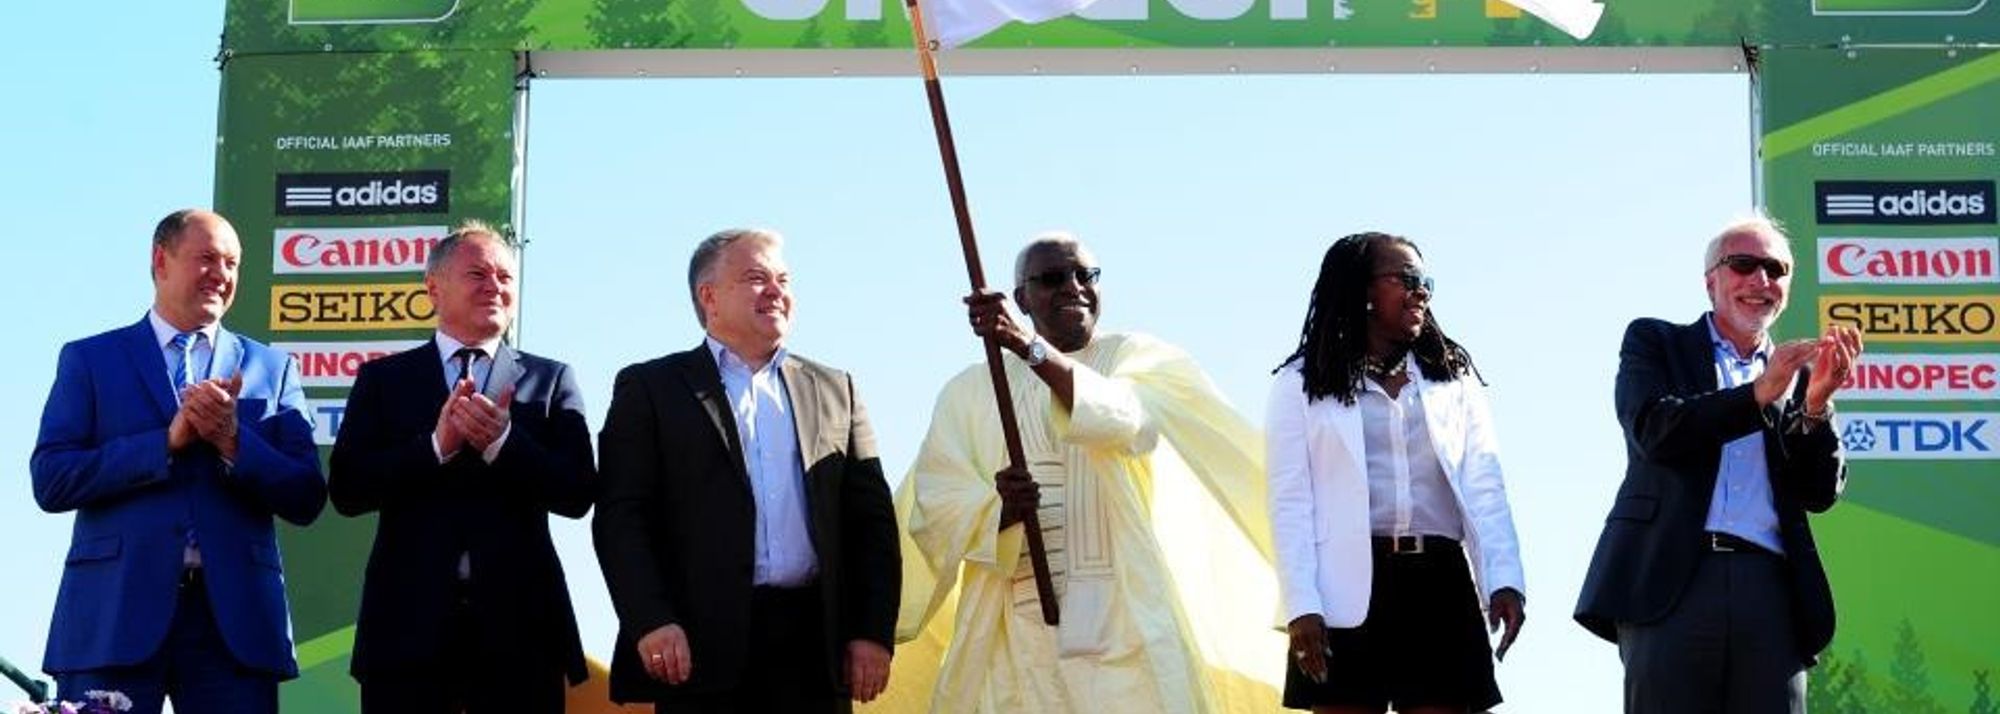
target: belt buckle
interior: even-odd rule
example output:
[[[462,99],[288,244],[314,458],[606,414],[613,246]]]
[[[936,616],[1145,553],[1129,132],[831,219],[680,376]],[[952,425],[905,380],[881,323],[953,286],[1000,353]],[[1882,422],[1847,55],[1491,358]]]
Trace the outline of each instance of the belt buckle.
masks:
[[[1708,532],[1710,550],[1714,552],[1735,552],[1738,550],[1733,545],[1725,541],[1722,534],[1713,532]]]
[[[1400,535],[1391,538],[1391,554],[1422,554],[1425,550],[1424,538],[1419,535]]]

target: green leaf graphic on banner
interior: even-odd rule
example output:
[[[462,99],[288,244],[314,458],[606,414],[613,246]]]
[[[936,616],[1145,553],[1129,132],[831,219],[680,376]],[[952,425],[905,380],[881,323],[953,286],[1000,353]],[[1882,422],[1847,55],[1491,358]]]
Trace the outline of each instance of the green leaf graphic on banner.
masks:
[[[1813,0],[1814,14],[1911,15],[1961,15],[1973,13],[1986,4],[1987,0]]]
[[[290,0],[290,20],[292,24],[435,22],[449,17],[457,8],[458,0]]]

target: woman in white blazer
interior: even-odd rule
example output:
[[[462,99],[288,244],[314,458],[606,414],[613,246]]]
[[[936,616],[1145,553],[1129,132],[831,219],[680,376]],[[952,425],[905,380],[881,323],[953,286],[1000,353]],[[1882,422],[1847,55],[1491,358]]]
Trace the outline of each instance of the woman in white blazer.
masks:
[[[1276,372],[1266,419],[1270,510],[1284,612],[1291,641],[1284,704],[1325,714],[1396,711],[1402,714],[1482,712],[1500,701],[1486,628],[1506,626],[1497,650],[1503,657],[1524,622],[1524,581],[1486,396],[1467,351],[1442,333],[1428,306],[1434,285],[1413,242],[1398,236],[1364,232],[1337,240],[1324,257],[1297,349]]]

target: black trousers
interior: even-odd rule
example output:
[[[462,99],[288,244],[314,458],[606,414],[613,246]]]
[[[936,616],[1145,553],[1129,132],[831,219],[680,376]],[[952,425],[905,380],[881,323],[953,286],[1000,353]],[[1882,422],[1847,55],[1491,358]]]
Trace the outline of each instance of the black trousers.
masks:
[[[818,587],[782,588],[759,586],[753,591],[749,656],[738,686],[730,691],[679,694],[658,704],[656,710],[662,714],[761,714],[767,712],[850,713],[852,706],[844,686],[836,686],[833,673],[844,670],[844,662],[828,662],[824,649],[827,636]]]
[[[1805,660],[1794,641],[1789,582],[1783,557],[1766,551],[1747,549],[1733,552],[1705,552],[1681,600],[1667,617],[1652,623],[1618,625],[1618,647],[1625,670],[1625,712],[1632,714],[1804,714]]]
[[[564,673],[547,659],[532,663],[503,661],[486,654],[492,651],[485,642],[510,636],[507,632],[484,632],[477,626],[469,593],[461,587],[446,629],[445,661],[425,670],[371,672],[361,680],[361,710],[365,714],[561,714],[568,684]]]

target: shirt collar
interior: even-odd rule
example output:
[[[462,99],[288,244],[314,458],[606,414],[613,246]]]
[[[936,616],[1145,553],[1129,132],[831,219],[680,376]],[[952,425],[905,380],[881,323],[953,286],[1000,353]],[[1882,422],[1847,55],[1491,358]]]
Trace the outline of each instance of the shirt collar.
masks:
[[[1757,360],[1768,361],[1771,344],[1768,334],[1760,335],[1760,340],[1756,349],[1749,355],[1739,355],[1735,345],[1720,333],[1716,325],[1713,311],[1704,314],[1704,323],[1707,328],[1711,340],[1718,354],[1727,356],[1738,361],[1746,361]]]
[[[461,342],[444,333],[440,330],[435,333],[435,339],[441,356],[444,362],[450,362],[459,349],[466,347],[471,347],[483,350],[488,359],[495,357],[501,341],[497,336],[486,341],[469,345]]]
[[[719,369],[737,369],[747,372],[752,372],[746,361],[712,336],[706,336],[704,341],[716,363]],[[771,359],[765,366],[766,368],[782,363],[788,356],[788,350],[781,344],[774,353]]]
[[[156,310],[149,308],[147,315],[150,326],[155,336],[157,345],[164,349],[168,346],[172,339],[181,332],[158,314]],[[214,345],[219,332],[219,322],[212,322],[193,331],[206,337],[209,345]]]

